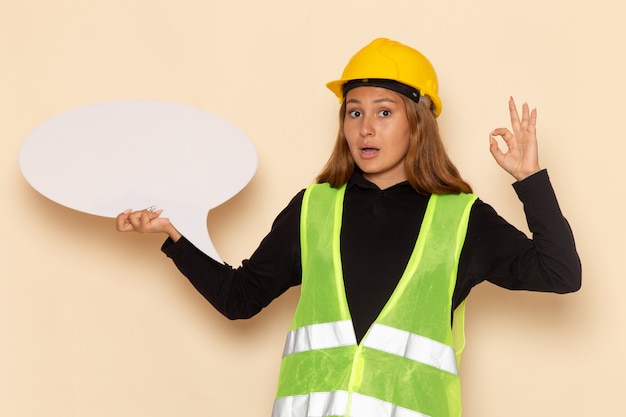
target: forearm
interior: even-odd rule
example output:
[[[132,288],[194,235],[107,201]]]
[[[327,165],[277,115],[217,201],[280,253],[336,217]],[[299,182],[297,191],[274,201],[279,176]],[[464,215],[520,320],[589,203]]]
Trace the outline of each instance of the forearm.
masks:
[[[581,285],[581,263],[576,249],[574,237],[570,226],[561,211],[555,194],[545,170],[523,181],[515,183],[514,187],[524,206],[529,229],[532,233],[533,247],[519,258],[521,274],[531,275],[550,283],[549,290],[560,293],[577,291]]]
[[[234,268],[227,264],[223,264],[214,260],[196,248],[182,236],[175,244],[170,238],[164,244],[162,249],[165,254],[172,259],[177,268],[190,282],[201,295],[218,311],[229,319],[242,319],[249,318],[255,315],[278,295],[271,294],[271,289],[259,287],[254,284],[253,274],[244,267]]]
[[[230,319],[250,318],[289,288],[300,283],[301,276],[299,234],[299,214],[302,194],[299,194],[276,219],[271,230],[249,260],[244,260],[239,268],[234,268],[227,264],[222,264],[212,259],[195,247],[183,236],[175,244],[171,238],[164,243],[162,249],[165,254],[172,259],[177,267],[189,280],[192,284],[217,310]]]
[[[466,297],[474,286],[486,280],[507,289],[565,293],[579,290],[581,279],[581,268],[571,231],[559,208],[546,171],[542,170],[523,181],[513,184],[525,207],[530,228],[533,233],[533,240],[499,216],[491,206],[477,199],[472,209],[465,243],[461,255],[453,303],[455,307]]]

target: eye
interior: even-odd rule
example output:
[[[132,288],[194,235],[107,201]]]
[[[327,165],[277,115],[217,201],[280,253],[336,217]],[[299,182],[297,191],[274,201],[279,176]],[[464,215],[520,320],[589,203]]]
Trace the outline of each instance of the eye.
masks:
[[[379,111],[379,116],[384,117],[384,118],[387,117],[391,116],[391,111],[387,109],[384,109]]]
[[[350,110],[348,113],[348,115],[352,118],[357,118],[361,116],[361,112],[358,110]]]

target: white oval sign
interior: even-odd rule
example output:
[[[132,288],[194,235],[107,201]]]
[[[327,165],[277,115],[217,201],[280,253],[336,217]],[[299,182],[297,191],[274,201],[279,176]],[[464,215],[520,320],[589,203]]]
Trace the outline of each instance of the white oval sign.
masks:
[[[21,146],[19,157],[20,168],[27,181],[39,192],[53,201],[79,211],[112,218],[127,208],[140,209],[152,206],[164,210],[162,216],[169,218],[175,227],[203,252],[221,262],[205,226],[208,211],[234,196],[252,179],[257,166],[257,154],[251,142],[240,129],[211,113],[192,107],[175,103],[143,100],[128,100],[107,102],[84,106],[63,113],[45,122],[30,133]]]

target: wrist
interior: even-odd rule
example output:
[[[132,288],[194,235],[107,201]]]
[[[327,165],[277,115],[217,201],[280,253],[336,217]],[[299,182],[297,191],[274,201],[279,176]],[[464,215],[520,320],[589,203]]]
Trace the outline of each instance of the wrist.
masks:
[[[177,242],[182,236],[182,235],[171,223],[165,228],[165,233],[169,236],[172,241]]]
[[[541,171],[541,167],[537,166],[535,168],[521,172],[519,172],[513,175],[514,177],[518,182],[523,180],[535,174],[540,171]]]

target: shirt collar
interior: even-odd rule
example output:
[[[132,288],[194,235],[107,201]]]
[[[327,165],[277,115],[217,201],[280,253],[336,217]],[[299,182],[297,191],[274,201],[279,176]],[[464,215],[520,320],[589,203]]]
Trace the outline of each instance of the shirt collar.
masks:
[[[380,190],[380,188],[375,184],[366,179],[363,175],[361,169],[355,169],[354,172],[350,178],[347,183],[347,189],[349,189],[356,186],[357,187],[365,189],[369,189]],[[407,187],[412,188],[408,181],[404,181],[388,188]]]

